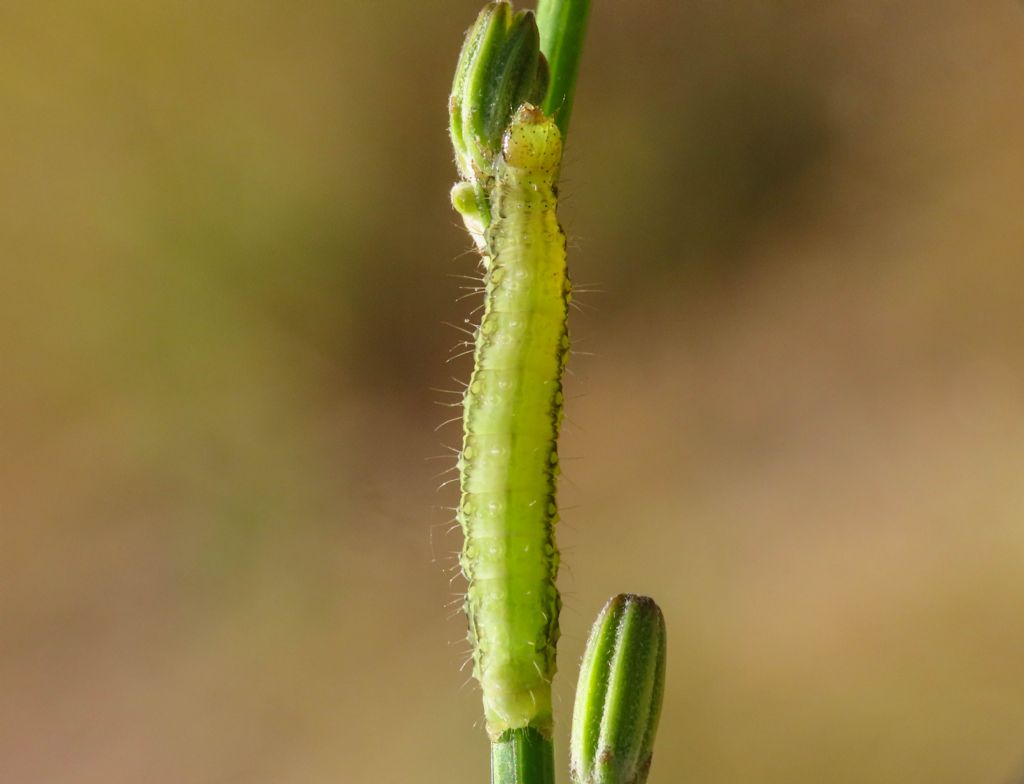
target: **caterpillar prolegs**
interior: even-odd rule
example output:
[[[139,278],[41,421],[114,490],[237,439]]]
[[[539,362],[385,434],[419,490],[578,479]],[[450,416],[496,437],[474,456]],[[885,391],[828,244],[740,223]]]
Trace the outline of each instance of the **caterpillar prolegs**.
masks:
[[[568,352],[567,317],[571,289],[566,269],[565,236],[556,217],[556,182],[562,154],[561,136],[555,122],[527,102],[515,112],[503,136],[492,174],[483,187],[489,214],[482,216],[469,182],[453,188],[453,201],[483,248],[485,272],[485,307],[476,335],[474,368],[464,400],[464,441],[459,461],[462,495],[457,515],[465,538],[460,563],[468,584],[466,607],[474,653],[474,674],[482,687],[487,730],[494,739],[510,728],[533,727],[548,735],[552,724],[551,681],[554,674],[560,600],[555,582],[559,561],[553,533],[556,520],[557,441],[563,410],[562,376]]]

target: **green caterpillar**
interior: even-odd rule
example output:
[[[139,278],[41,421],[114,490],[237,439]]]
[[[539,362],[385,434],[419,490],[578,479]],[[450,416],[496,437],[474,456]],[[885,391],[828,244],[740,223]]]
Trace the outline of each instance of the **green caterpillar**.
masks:
[[[493,162],[493,172],[482,188],[488,214],[480,214],[479,183],[461,183],[453,189],[453,201],[473,235],[482,240],[485,272],[485,310],[476,334],[475,365],[464,400],[464,441],[459,461],[462,495],[457,517],[465,537],[460,563],[468,584],[466,607],[474,653],[474,675],[482,686],[487,731],[495,739],[508,730],[530,726],[549,736],[552,727],[551,682],[554,675],[560,601],[555,582],[560,558],[553,538],[556,519],[557,440],[563,411],[562,377],[569,345],[566,322],[571,290],[566,268],[565,237],[556,217],[556,184],[562,153],[561,135],[554,121],[526,102],[512,116]]]

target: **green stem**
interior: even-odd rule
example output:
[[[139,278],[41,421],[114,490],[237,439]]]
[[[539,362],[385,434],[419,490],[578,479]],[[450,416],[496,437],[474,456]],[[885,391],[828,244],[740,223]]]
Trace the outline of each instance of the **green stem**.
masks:
[[[508,730],[491,744],[491,784],[555,784],[553,742],[532,727]]]
[[[590,0],[538,0],[537,15],[541,39],[541,49],[548,61],[550,69],[550,85],[542,108],[545,114],[554,117],[564,138],[567,133],[590,6]]]

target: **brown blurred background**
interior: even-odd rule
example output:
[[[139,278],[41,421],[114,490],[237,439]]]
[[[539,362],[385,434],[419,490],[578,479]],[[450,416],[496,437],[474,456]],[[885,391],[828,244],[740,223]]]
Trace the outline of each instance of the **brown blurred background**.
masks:
[[[479,2],[40,1],[0,5],[0,684],[0,781],[15,784],[305,784],[487,781],[477,688],[463,682],[464,630],[448,575],[461,539],[445,532],[454,486],[435,492],[459,426],[432,431],[450,412],[434,405],[470,365],[445,360],[474,301],[454,302],[475,263],[446,195],[455,175],[445,131],[445,99],[457,50]],[[576,347],[565,437],[560,734],[566,733],[578,659],[589,623],[607,595],[626,590],[656,596],[670,628],[669,688],[651,783],[750,784],[1005,784],[1024,767],[1024,11],[1012,0],[596,2],[563,179],[572,266],[586,312],[572,315]]]

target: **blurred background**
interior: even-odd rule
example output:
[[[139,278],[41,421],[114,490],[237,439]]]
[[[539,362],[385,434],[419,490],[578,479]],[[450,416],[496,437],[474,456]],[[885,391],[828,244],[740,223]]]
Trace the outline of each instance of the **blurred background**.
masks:
[[[480,2],[41,1],[0,6],[0,614],[0,781],[21,784],[278,784],[488,780],[478,691],[462,670],[467,646],[451,573],[461,536],[446,531],[456,487],[437,488],[459,431],[438,403],[469,374],[469,360],[445,361],[475,300],[455,300],[476,262],[446,196],[455,174],[446,133],[445,103],[456,53]],[[594,7],[564,174],[564,216],[583,312],[571,316],[575,344],[564,442],[560,774],[578,659],[591,621],[607,596],[624,590],[652,594],[666,610],[670,635],[669,686],[651,783],[768,784],[1009,783],[1024,765],[1024,7],[1011,0],[597,2]]]

